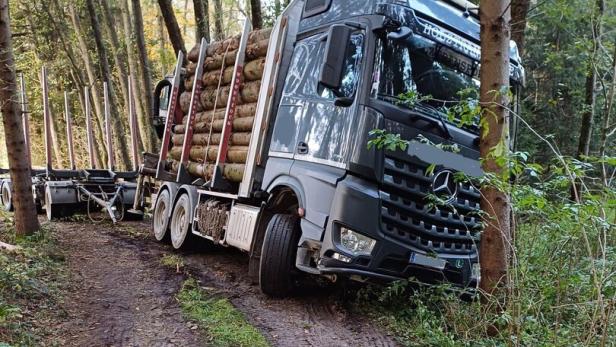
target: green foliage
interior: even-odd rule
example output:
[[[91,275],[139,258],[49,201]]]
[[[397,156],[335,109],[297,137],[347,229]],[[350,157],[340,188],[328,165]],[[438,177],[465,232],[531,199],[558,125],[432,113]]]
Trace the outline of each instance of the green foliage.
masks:
[[[215,346],[226,346],[233,347],[248,346],[252,347],[269,346],[267,342],[257,329],[250,325],[245,318],[227,299],[208,295],[204,290],[200,288],[196,280],[190,278],[184,284],[178,296],[181,305],[184,312],[188,318],[197,322],[205,332],[209,340],[208,345]]]
[[[11,220],[6,213],[1,213],[0,219],[5,225],[0,227],[0,241],[15,243],[21,247],[17,252],[8,252],[0,251],[0,340],[8,344],[29,346],[39,345],[41,337],[47,334],[49,328],[38,323],[48,315],[58,313],[51,313],[52,308],[57,308],[59,296],[59,287],[63,281],[65,274],[62,266],[63,258],[61,254],[57,253],[55,243],[50,236],[50,231],[45,228],[33,236],[20,240],[14,240],[14,229],[7,227],[6,222]]]

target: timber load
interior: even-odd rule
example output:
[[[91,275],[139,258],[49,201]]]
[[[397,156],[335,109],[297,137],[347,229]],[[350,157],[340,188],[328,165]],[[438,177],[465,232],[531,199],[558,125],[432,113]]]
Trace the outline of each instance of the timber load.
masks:
[[[202,82],[202,91],[197,97],[194,127],[187,171],[192,175],[210,181],[214,172],[226,114],[234,74],[234,70],[240,44],[240,36],[235,36],[224,40],[212,43],[207,47],[202,76],[195,76],[200,49],[198,44],[189,52],[184,85],[186,91],[180,95],[179,104],[184,115],[182,123],[174,125],[171,141],[173,146],[169,153],[170,160],[168,168],[177,173],[179,168],[190,106],[192,90],[196,77]],[[239,184],[243,178],[254,121],[269,42],[271,29],[263,29],[251,32],[248,37],[241,86],[237,99],[236,106],[223,174],[226,179]]]

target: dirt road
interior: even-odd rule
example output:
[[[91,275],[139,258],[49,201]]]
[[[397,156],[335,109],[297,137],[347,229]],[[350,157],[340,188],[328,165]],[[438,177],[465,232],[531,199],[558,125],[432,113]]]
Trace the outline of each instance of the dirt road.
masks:
[[[68,315],[58,332],[61,344],[72,346],[196,346],[205,344],[194,326],[183,318],[175,296],[186,276],[162,265],[160,261],[164,254],[173,253],[171,247],[156,243],[148,234],[150,226],[146,223],[125,223],[120,227],[84,223],[65,222],[55,224],[61,244],[66,253],[72,283],[64,302]],[[325,286],[310,285],[302,289],[294,299],[272,300],[261,294],[258,287],[251,285],[246,277],[247,257],[241,253],[226,249],[215,250],[181,253],[187,270],[201,281],[201,285],[213,288],[227,297],[266,338],[274,346],[393,346],[395,342],[362,317],[346,311],[335,289]]]

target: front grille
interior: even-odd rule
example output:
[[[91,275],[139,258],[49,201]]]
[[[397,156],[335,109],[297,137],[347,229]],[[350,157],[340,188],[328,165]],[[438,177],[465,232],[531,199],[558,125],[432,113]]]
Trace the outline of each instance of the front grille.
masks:
[[[381,228],[384,234],[399,241],[425,251],[430,252],[464,255],[476,253],[479,240],[481,224],[478,216],[480,195],[478,190],[468,183],[458,183],[458,193],[454,201],[448,206],[435,206],[429,202],[429,197],[432,193],[432,177],[425,174],[427,166],[411,159],[404,161],[390,157],[386,157],[385,161],[383,182],[380,190],[381,208]]]

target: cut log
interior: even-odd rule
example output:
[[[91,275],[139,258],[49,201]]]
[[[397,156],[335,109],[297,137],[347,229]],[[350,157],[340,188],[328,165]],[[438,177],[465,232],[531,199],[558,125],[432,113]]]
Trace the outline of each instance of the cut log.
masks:
[[[210,147],[202,146],[195,146],[190,149],[190,160],[199,163],[203,163],[206,158],[206,148],[207,150],[207,160],[210,164],[216,162],[218,154],[218,145],[210,145]],[[248,146],[233,146],[228,149],[227,156],[227,161],[230,163],[238,163],[242,164],[246,163],[248,150]],[[170,158],[177,160],[180,160],[182,151],[181,145],[176,147],[173,147],[169,153]]]
[[[220,70],[224,60],[225,66],[234,66],[237,54],[237,50],[232,50],[234,51],[229,51],[225,56],[224,52],[218,55],[211,57],[207,57],[205,61],[204,67],[204,71],[208,72],[211,71]]]
[[[239,118],[254,117],[256,112],[257,103],[250,103],[237,106],[235,116],[235,118]],[[208,121],[212,119],[212,111],[207,111],[201,112],[196,115],[196,123]],[[214,113],[214,119],[224,119],[226,110],[226,108],[218,108]],[[182,120],[182,124],[186,124],[188,117],[185,116]]]
[[[220,78],[220,68],[218,70],[207,72],[203,75],[202,80],[204,87],[218,87]],[[221,86],[225,86],[229,85],[232,79],[234,70],[234,66],[229,66],[224,70],[222,78]]]
[[[211,164],[201,164],[193,162],[189,162],[187,168],[188,172],[195,176],[200,177],[206,180],[210,180],[212,178],[215,166]],[[245,168],[245,164],[226,164],[223,169],[223,176],[229,180],[229,181],[238,183],[242,181],[244,173]],[[175,161],[172,164],[172,170],[177,172],[179,168],[179,162]]]
[[[198,61],[198,59],[200,48],[200,43],[197,43],[189,52],[187,57],[189,61],[196,62]]]
[[[265,28],[267,29],[262,29],[253,31],[249,33],[248,42],[248,44],[252,44],[263,40],[269,40],[272,30],[271,28]]]
[[[269,39],[265,39],[250,45],[246,48],[246,59],[251,60],[262,57],[266,57],[269,44]]]
[[[191,62],[188,63],[186,70],[187,76],[192,76],[195,74],[197,65],[196,63],[191,61]]]
[[[251,133],[243,132],[245,133],[232,133],[230,139],[230,145],[235,146],[248,146],[250,142]],[[208,146],[209,132],[207,133],[200,133],[194,134],[192,140],[192,144],[196,146]],[[174,134],[172,137],[172,141],[174,146],[179,146],[183,145],[184,137],[184,133],[180,134]],[[216,145],[216,146],[220,144],[221,134],[219,133],[213,133],[209,145]]]
[[[248,117],[244,118],[240,118],[234,119],[233,124],[233,131],[238,132],[250,132],[252,129],[254,121],[254,117]],[[210,133],[210,121],[200,122],[195,124],[194,129],[194,133]],[[212,124],[212,132],[221,132],[224,125],[224,119],[217,119]],[[186,129],[185,124],[174,125],[173,132],[176,134],[184,133]]]
[[[180,107],[183,113],[186,114],[188,113],[190,106],[191,96],[192,90],[190,91],[186,91],[180,95]],[[197,101],[196,104],[196,111],[198,112],[202,112],[203,110],[201,103]]]
[[[14,252],[20,249],[21,249],[21,247],[5,243],[0,241],[0,250],[5,250],[9,252]]]
[[[261,80],[263,75],[265,64],[265,58],[258,58],[260,59],[253,60],[247,63],[244,68],[244,77],[246,81],[250,81]]]

